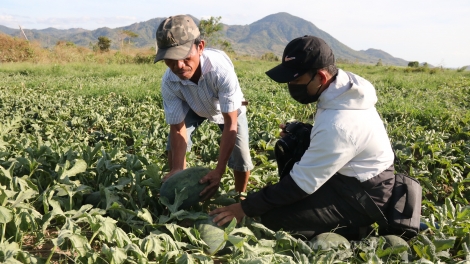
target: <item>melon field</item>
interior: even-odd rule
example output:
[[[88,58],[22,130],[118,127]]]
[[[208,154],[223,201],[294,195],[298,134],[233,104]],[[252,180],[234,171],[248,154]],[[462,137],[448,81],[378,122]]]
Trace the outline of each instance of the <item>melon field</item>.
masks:
[[[177,210],[188,195],[183,191],[175,196],[174,204],[159,196],[161,178],[168,170],[164,151],[169,128],[165,122],[159,83],[167,66],[163,64],[88,64],[84,63],[50,64],[0,63],[0,262],[7,263],[337,263],[470,263],[470,73],[447,69],[410,68],[340,64],[340,68],[363,76],[375,85],[379,99],[376,106],[384,121],[398,159],[397,171],[405,172],[419,180],[423,188],[422,224],[429,227],[407,243],[392,246],[374,232],[363,240],[320,245],[314,241],[303,240],[285,231],[270,230],[251,218],[219,228],[211,226],[207,212],[214,208],[236,202],[232,171],[226,169],[218,193],[210,200],[184,210]],[[278,63],[251,59],[238,59],[233,62],[248,104],[251,155],[255,165],[248,187],[248,193],[278,181],[273,147],[279,136],[278,124],[294,120],[312,122],[315,105],[301,105],[291,99],[285,86],[272,81],[263,73]],[[218,150],[219,133],[216,125],[206,123],[195,133],[193,151],[187,154],[188,167],[215,168]]]

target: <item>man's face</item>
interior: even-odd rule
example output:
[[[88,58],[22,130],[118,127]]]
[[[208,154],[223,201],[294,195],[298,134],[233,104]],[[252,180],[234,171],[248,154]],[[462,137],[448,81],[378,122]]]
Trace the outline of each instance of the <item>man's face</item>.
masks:
[[[192,78],[198,67],[200,62],[200,56],[204,48],[204,42],[202,41],[198,46],[194,45],[192,46],[192,50],[186,58],[182,60],[176,60],[166,59],[164,60],[165,64],[169,67],[171,71],[175,74],[182,80],[188,80]]]
[[[314,95],[318,93],[321,86],[321,79],[318,73],[313,76],[309,73],[306,73],[302,75],[293,80],[294,81],[289,82],[289,84],[298,85],[307,85],[305,89],[306,89],[308,94],[310,95]]]

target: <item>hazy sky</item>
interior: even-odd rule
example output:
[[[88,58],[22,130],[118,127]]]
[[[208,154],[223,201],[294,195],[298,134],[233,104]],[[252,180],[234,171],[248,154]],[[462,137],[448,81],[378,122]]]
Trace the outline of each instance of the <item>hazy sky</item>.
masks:
[[[355,50],[365,50],[369,48],[380,49],[394,56],[410,61],[427,62],[435,66],[460,67],[470,64],[470,0],[397,0],[393,1],[367,0],[338,0],[330,1],[300,0],[233,0],[229,1],[219,0],[175,0],[171,1],[153,0],[113,0],[81,0],[77,1],[57,0],[0,0],[0,25],[18,29],[19,25],[27,29],[41,29],[52,27],[60,29],[81,28],[92,30],[101,27],[108,27],[112,28],[129,25],[136,22],[142,22],[154,18],[182,14],[190,14],[199,19],[214,16],[222,16],[221,22],[230,25],[247,25],[277,12],[285,12],[309,21],[344,44]]]

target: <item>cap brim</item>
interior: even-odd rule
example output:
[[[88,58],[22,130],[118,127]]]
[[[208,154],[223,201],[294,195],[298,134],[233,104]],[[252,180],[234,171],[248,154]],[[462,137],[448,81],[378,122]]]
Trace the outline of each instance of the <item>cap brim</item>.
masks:
[[[154,63],[164,59],[178,60],[182,60],[188,57],[189,53],[191,52],[192,46],[194,43],[194,41],[190,41],[182,45],[177,46],[164,49],[158,49],[155,58]]]
[[[287,83],[293,80],[306,73],[308,70],[304,69],[302,70],[285,67],[285,66],[281,64],[277,66],[266,72],[266,76],[267,75],[273,80],[279,83]]]

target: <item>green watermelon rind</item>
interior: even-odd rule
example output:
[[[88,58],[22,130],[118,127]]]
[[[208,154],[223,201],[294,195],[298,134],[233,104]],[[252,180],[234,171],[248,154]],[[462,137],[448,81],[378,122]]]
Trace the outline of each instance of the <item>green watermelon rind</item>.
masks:
[[[175,189],[178,194],[185,187],[188,195],[187,199],[185,199],[179,209],[187,209],[201,201],[199,195],[202,190],[209,185],[209,183],[201,184],[200,185],[199,180],[210,172],[210,168],[200,167],[191,167],[176,173],[166,180],[162,185],[160,189],[160,197],[166,197],[171,204],[173,204],[175,199]]]
[[[404,246],[409,247],[408,243],[402,238],[398,236],[394,235],[386,235],[382,237],[386,238],[385,239],[386,243],[384,247],[385,248],[389,247]]]

